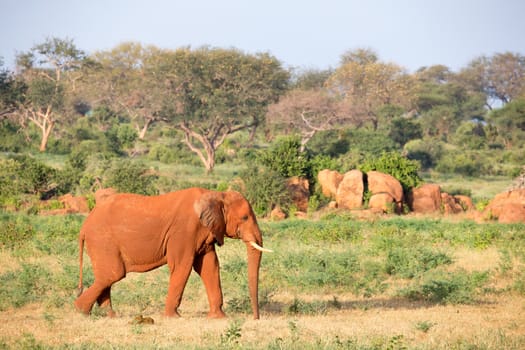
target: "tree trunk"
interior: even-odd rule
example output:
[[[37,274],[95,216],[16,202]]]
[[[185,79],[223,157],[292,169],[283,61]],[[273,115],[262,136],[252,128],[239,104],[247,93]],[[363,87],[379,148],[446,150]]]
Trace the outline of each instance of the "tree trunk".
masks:
[[[137,128],[139,131],[139,136],[138,136],[140,140],[144,140],[145,136],[146,133],[148,129],[152,122],[152,120],[151,119],[147,119],[145,122],[145,123],[141,130],[137,122]]]
[[[55,123],[51,122],[46,127],[45,123],[44,126],[42,128],[42,136],[40,145],[39,150],[41,152],[45,152],[47,147],[47,144],[54,124]]]

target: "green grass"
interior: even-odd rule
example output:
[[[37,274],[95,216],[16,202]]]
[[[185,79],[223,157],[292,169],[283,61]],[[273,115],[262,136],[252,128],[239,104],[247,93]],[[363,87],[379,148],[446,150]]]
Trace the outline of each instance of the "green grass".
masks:
[[[507,176],[486,176],[473,178],[456,175],[451,175],[436,173],[424,173],[422,177],[425,183],[434,183],[440,185],[442,191],[451,193],[459,191],[464,193],[466,192],[473,199],[474,203],[492,198],[497,194],[508,190],[514,179]]]
[[[263,313],[293,317],[324,315],[359,306],[340,302],[338,296],[351,294],[363,300],[376,297],[399,299],[407,303],[423,303],[427,305],[468,305],[488,302],[493,295],[512,294],[525,295],[525,224],[505,225],[495,223],[478,225],[468,221],[456,222],[444,220],[398,217],[370,222],[352,220],[349,216],[330,215],[318,220],[288,220],[277,222],[261,220],[260,224],[265,238],[265,245],[274,249],[275,254],[265,254],[261,269],[260,305]],[[43,217],[3,213],[0,218],[3,230],[7,227],[11,235],[3,238],[7,243],[0,248],[0,259],[11,262],[0,269],[0,312],[30,305],[40,305],[45,309],[45,319],[52,323],[63,308],[69,308],[74,299],[78,275],[77,235],[84,216]],[[410,348],[406,339],[395,335],[367,340],[333,337],[319,337],[307,342],[300,337],[301,331],[292,321],[289,337],[274,339],[262,345],[248,342],[243,336],[243,324],[231,322],[219,339],[205,339],[197,345],[181,344],[182,348],[264,348],[385,349]],[[113,287],[114,306],[120,314],[131,315],[162,312],[170,273],[164,267],[145,274],[132,274]],[[224,247],[218,248],[226,310],[234,319],[248,316],[251,312],[247,289],[245,249],[243,242],[228,240]],[[497,249],[500,257],[489,270],[469,271],[455,265],[457,250],[483,253],[486,249]],[[207,310],[205,292],[199,278],[193,273],[185,290],[182,307],[183,311],[195,307]],[[0,338],[0,348],[3,342],[17,348],[47,348],[29,333],[17,340]],[[495,337],[491,341],[502,348],[518,349],[515,337]],[[430,319],[412,327],[421,332],[432,332],[434,325]],[[94,281],[88,258],[83,272],[86,286]],[[63,344],[62,348],[95,348],[101,344]],[[452,348],[470,348],[471,343],[451,344]],[[146,332],[146,328],[136,325],[132,332]],[[145,343],[136,348],[163,348]],[[117,344],[107,345],[113,348],[126,348]],[[95,307],[93,319],[99,317]],[[496,288],[500,279],[505,282]]]

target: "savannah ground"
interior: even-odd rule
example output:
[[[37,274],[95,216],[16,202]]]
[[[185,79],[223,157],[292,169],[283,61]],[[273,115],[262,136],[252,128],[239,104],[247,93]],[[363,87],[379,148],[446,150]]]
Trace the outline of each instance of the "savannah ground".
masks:
[[[525,225],[478,224],[468,221],[437,218],[387,217],[356,220],[352,213],[326,213],[310,220],[261,221],[266,246],[273,248],[276,253],[264,255],[261,270],[260,300],[261,320],[251,320],[246,280],[245,245],[240,241],[228,240],[218,251],[220,261],[227,319],[215,320],[205,319],[208,308],[204,288],[195,273],[190,277],[180,310],[182,318],[166,319],[162,314],[168,279],[166,267],[144,274],[131,274],[113,287],[113,301],[118,317],[107,319],[97,307],[89,317],[78,314],[73,308],[78,272],[77,233],[84,216],[46,217],[6,214],[1,217],[4,241],[0,254],[0,348],[64,348],[71,349],[126,348],[149,349],[158,348],[347,349],[525,349]],[[153,325],[133,322],[137,315],[154,318]],[[93,281],[88,258],[84,275],[87,286]]]

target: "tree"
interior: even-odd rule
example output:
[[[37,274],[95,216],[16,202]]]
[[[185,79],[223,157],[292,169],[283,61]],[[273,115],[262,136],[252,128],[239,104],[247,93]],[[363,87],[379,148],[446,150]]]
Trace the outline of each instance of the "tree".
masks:
[[[502,108],[491,111],[489,115],[489,121],[495,125],[496,127],[498,137],[503,140],[503,144],[509,149],[515,146],[519,146],[523,145],[523,140],[525,140],[525,99],[517,99],[508,103]]]
[[[304,151],[306,145],[317,132],[338,129],[349,126],[354,120],[353,115],[347,112],[345,103],[332,96],[325,90],[318,89],[306,90],[298,90],[296,89],[289,92],[276,103],[271,105],[268,110],[267,119],[267,124],[277,126],[282,129],[297,132],[301,135],[301,151]]]
[[[471,91],[484,94],[486,101],[486,105],[489,109],[506,104],[525,93],[525,56],[515,53],[508,52],[504,53],[498,53],[490,57],[484,56],[479,57],[471,61],[468,66],[460,71],[456,78],[457,82],[466,87]]]
[[[355,120],[359,120],[359,126],[371,123],[375,131],[379,122],[377,113],[379,109],[385,105],[394,105],[401,106],[405,111],[410,111],[413,105],[415,81],[403,68],[395,64],[378,62],[376,54],[369,50],[358,50],[354,52],[346,53],[342,60],[342,64],[327,81],[328,90],[341,97],[346,103]]]
[[[423,133],[427,136],[445,138],[449,135],[453,134],[458,126],[464,121],[476,120],[481,121],[484,119],[485,111],[484,106],[485,102],[485,98],[483,94],[469,89],[451,72],[444,66],[439,65],[421,69],[414,75],[418,82],[416,93],[415,105],[423,129]]]
[[[28,52],[19,54],[17,58],[17,66],[21,73],[22,78],[27,86],[24,96],[15,113],[23,127],[27,121],[37,126],[41,131],[40,151],[45,151],[50,136],[57,122],[65,121],[66,116],[64,108],[67,91],[64,75],[79,68],[84,56],[83,50],[78,50],[71,39],[47,38],[44,43],[36,45]]]
[[[0,69],[0,120],[16,111],[18,105],[23,100],[23,96],[26,90],[26,85],[20,79],[16,79],[14,75],[6,69]],[[2,67],[3,63],[0,56],[0,67]]]
[[[233,49],[211,49],[206,47],[194,50],[186,48],[167,53],[164,62],[166,69],[167,85],[173,92],[173,99],[167,104],[163,115],[171,119],[173,125],[184,133],[184,142],[200,159],[209,173],[215,167],[215,152],[229,135],[243,129],[256,128],[262,121],[266,112],[267,105],[275,101],[286,90],[289,78],[288,72],[283,69],[279,61],[268,54],[248,55]]]
[[[165,81],[163,75],[159,73],[159,60],[161,56],[161,50],[153,46],[144,47],[139,43],[127,42],[121,44],[110,50],[97,52],[91,56],[92,61],[90,65],[86,65],[86,76],[90,78],[85,83],[85,94],[95,106],[104,106],[119,114],[128,115],[135,126],[139,139],[144,139],[147,132],[154,123],[167,120],[162,117],[160,112],[163,108],[163,104],[171,90],[164,85]]]

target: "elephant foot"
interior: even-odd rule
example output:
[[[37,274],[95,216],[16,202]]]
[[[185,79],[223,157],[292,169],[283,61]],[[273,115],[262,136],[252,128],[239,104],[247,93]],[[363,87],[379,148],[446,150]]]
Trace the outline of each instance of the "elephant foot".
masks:
[[[217,311],[213,311],[215,312],[210,311],[207,316],[207,318],[216,319],[224,318],[226,317],[225,313],[221,310]]]
[[[114,318],[118,315],[112,310],[108,310],[106,315],[108,315],[106,316],[110,318]]]
[[[91,307],[87,308],[79,303],[77,299],[74,303],[74,306],[77,311],[85,315],[89,315],[91,311]]]
[[[173,311],[165,311],[164,315],[165,317],[176,318],[180,318],[180,314],[175,310]]]

